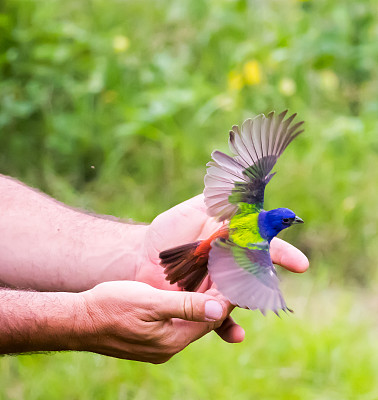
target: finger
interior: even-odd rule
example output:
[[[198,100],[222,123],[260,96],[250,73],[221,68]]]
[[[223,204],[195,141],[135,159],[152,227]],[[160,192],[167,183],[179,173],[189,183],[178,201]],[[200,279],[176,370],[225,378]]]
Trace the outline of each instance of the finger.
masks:
[[[214,329],[214,322],[195,322],[187,321],[179,319],[172,319],[172,335],[174,342],[182,344],[178,347],[183,348],[190,344],[199,339]]]
[[[206,292],[207,291],[212,287],[212,283],[210,279],[209,275],[207,275],[199,287],[196,291],[202,293]]]
[[[231,310],[231,307],[228,301],[220,295],[216,296],[212,296],[208,294],[201,293],[183,292],[160,291],[161,293],[160,300],[156,306],[156,311],[159,315],[159,319],[178,318],[188,321],[209,322],[223,321]],[[217,293],[214,289],[213,292]]]
[[[290,244],[278,238],[274,238],[271,243],[270,250],[271,257],[273,262],[285,268],[290,271],[300,273],[305,272],[309,266],[309,262],[306,256],[299,250]]]
[[[227,317],[219,328],[215,329],[216,333],[225,341],[229,343],[239,343],[243,341],[245,336],[245,332],[243,328],[234,322],[234,321],[230,316],[228,317]]]
[[[195,323],[178,319],[172,319],[172,326],[174,333],[176,343],[184,343],[184,347],[189,344],[197,340],[213,330],[215,330],[220,337],[227,342],[232,343],[239,343],[243,341],[245,336],[244,329],[238,325],[229,317],[227,317],[222,325],[219,326],[219,322],[203,322]]]
[[[179,204],[172,209],[174,209],[182,207],[188,207],[197,209],[201,211],[205,214],[206,214],[207,207],[206,206],[204,202],[204,196],[202,193],[189,199]]]

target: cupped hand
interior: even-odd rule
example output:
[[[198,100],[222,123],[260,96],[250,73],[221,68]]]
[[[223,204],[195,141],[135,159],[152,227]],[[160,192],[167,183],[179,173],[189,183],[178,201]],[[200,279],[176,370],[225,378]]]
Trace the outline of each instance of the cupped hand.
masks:
[[[87,311],[85,321],[77,328],[79,341],[78,350],[89,351],[118,358],[156,363],[165,362],[188,345],[212,330],[220,327],[225,319],[231,311],[230,303],[213,288],[203,293],[195,293],[160,290],[140,282],[130,281],[115,281],[100,284],[81,294]]]
[[[145,238],[144,251],[136,272],[136,280],[147,283],[159,289],[172,290],[179,290],[178,285],[171,285],[165,278],[164,270],[160,265],[159,253],[169,248],[207,238],[219,228],[221,224],[210,218],[207,214],[203,195],[199,195],[182,203],[159,215],[148,228]],[[271,254],[273,262],[293,272],[300,273],[306,271],[309,265],[307,257],[300,251],[293,246],[278,238],[274,238],[271,244]],[[216,332],[227,342],[241,342],[244,337],[244,330],[232,321],[230,316]],[[211,286],[210,281],[207,277],[198,291],[208,290]]]

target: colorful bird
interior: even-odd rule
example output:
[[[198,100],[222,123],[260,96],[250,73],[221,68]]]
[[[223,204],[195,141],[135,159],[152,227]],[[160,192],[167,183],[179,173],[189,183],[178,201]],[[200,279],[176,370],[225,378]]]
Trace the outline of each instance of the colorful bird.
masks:
[[[271,171],[280,156],[293,139],[303,132],[301,128],[303,121],[293,124],[296,113],[285,120],[287,110],[276,116],[273,111],[266,116],[262,114],[252,119],[247,119],[240,128],[234,125],[229,135],[229,146],[235,156],[231,157],[219,151],[214,151],[211,156],[214,161],[209,162],[205,182],[204,196],[208,214],[223,223],[220,229],[207,239],[169,249],[160,253],[161,265],[165,268],[166,278],[172,284],[177,282],[179,287],[188,291],[196,290],[208,273],[220,292],[234,305],[252,310],[259,309],[262,313],[271,310],[278,314],[279,310],[291,310],[287,307],[279,288],[279,282],[269,252],[270,242],[280,231],[304,221],[288,208],[279,208],[268,211],[263,210],[265,187],[274,175]]]

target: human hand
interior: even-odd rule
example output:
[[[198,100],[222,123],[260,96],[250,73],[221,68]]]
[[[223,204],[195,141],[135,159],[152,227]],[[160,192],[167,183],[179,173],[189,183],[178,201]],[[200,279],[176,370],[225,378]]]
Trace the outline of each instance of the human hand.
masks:
[[[103,282],[82,294],[88,317],[74,329],[79,342],[77,350],[89,351],[118,358],[156,363],[163,363],[190,344],[212,330],[220,327],[227,316],[231,311],[231,304],[213,288],[203,293],[195,293],[159,290],[143,283],[130,281]]]
[[[176,285],[171,285],[165,279],[164,269],[160,266],[159,252],[169,248],[207,238],[219,228],[221,225],[207,215],[203,195],[199,195],[176,206],[158,216],[147,229],[142,257],[136,270],[136,280],[148,283],[155,287],[168,290],[180,290]],[[274,238],[271,244],[271,255],[273,262],[293,272],[299,273],[306,271],[309,265],[307,257],[293,246],[278,238]],[[239,342],[243,340],[244,334],[243,329],[228,318],[216,332],[227,342]],[[198,291],[205,291],[211,287],[211,281],[207,277]]]

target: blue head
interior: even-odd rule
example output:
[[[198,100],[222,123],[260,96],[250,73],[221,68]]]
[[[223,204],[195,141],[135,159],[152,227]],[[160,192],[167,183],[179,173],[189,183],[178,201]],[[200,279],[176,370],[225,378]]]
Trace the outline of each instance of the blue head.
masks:
[[[294,224],[303,223],[303,220],[295,215],[295,213],[289,209],[285,208],[278,208],[268,211],[261,211],[258,218],[258,224],[261,236],[270,242],[280,231],[289,227]]]

